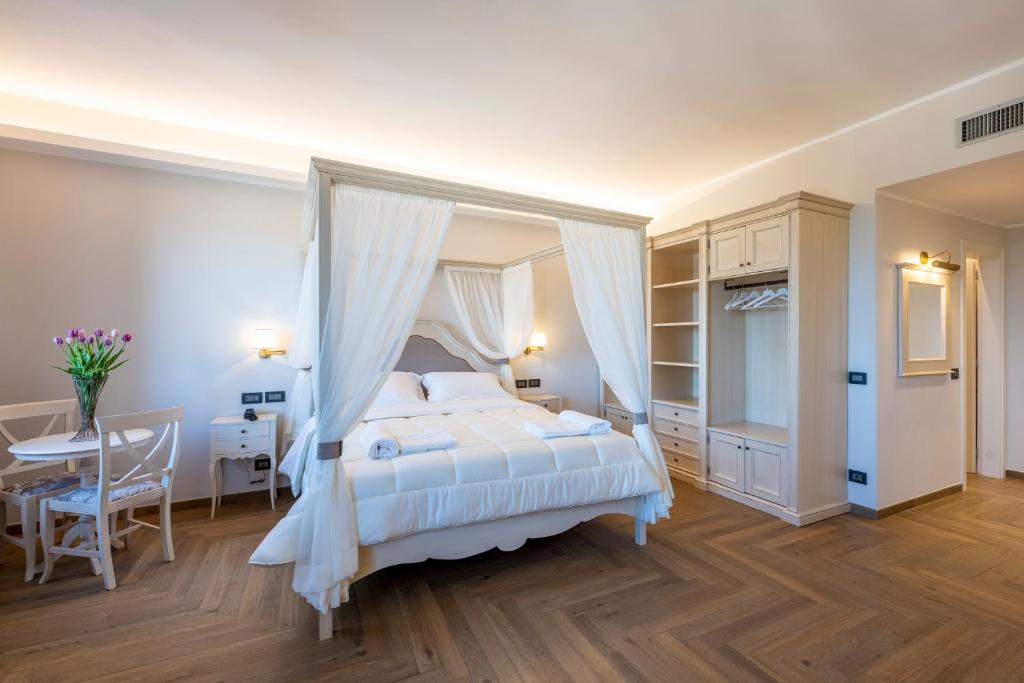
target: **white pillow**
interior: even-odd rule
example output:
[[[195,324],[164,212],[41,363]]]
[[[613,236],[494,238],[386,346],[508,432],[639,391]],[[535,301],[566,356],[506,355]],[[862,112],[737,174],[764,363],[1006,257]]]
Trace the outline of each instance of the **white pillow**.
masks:
[[[422,383],[427,392],[428,401],[433,402],[467,399],[503,398],[510,398],[509,394],[501,387],[496,374],[484,372],[434,372],[423,375]]]
[[[410,372],[392,372],[381,389],[374,401],[372,406],[388,406],[426,400],[420,382],[420,375]]]

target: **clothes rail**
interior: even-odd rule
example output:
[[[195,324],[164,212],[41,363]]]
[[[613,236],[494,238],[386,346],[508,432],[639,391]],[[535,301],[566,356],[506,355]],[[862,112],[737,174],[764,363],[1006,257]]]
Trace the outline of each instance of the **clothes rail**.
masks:
[[[724,285],[724,290],[729,291],[741,289],[767,287],[782,284],[788,284],[788,278],[786,279],[781,279],[769,281],[746,283],[735,285],[730,285],[727,281]]]

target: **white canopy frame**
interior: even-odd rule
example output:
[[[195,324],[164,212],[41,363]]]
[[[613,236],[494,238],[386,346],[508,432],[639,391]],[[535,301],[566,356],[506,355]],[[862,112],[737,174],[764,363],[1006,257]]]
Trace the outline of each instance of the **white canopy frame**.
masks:
[[[504,191],[313,157],[311,161],[307,199],[316,203],[307,209],[317,211],[319,226],[333,225],[333,184],[343,184],[446,200],[481,207],[546,216],[555,219],[576,219],[618,227],[640,230],[642,242],[646,243],[646,227],[653,218],[643,216]],[[330,230],[320,230],[317,245],[319,254],[318,319],[317,335],[313,349],[320,349],[327,319],[327,307],[332,290],[331,271],[332,248]],[[318,443],[317,458],[323,460],[341,457],[341,441],[322,442]],[[319,394],[315,405],[323,405],[324,384],[314,378],[313,385]],[[330,368],[320,364],[319,374],[330,375]],[[313,238],[307,235],[306,244]],[[344,299],[343,291],[338,297]]]
[[[344,300],[345,291],[334,291],[336,285],[331,281],[333,266],[332,230],[316,226],[333,226],[334,186],[339,185],[386,191],[505,211],[537,215],[557,220],[568,219],[639,231],[640,243],[645,243],[649,217],[564,202],[318,158],[311,160],[302,248],[317,250],[311,256],[317,263],[318,280],[313,287],[318,315],[313,349],[321,349],[328,323],[328,310],[333,290],[334,300]],[[641,545],[646,542],[646,523],[651,520],[643,496],[567,509],[557,509],[463,527],[444,529],[359,548],[359,566],[351,581],[391,564],[420,561],[429,557],[448,558],[466,557],[494,547],[510,550],[520,546],[527,539],[558,533],[595,516],[612,513],[626,514],[636,518],[635,541]],[[329,360],[322,353],[320,363],[312,363],[310,380],[319,406],[326,404],[325,383],[318,379],[330,376]],[[322,441],[318,431],[316,457],[321,461],[338,459],[342,453],[342,441]],[[321,639],[330,637],[333,629],[333,607],[320,614],[319,628]],[[541,260],[563,253],[560,245],[502,266],[511,266],[527,261]],[[646,279],[646,263],[641,259],[641,279]]]

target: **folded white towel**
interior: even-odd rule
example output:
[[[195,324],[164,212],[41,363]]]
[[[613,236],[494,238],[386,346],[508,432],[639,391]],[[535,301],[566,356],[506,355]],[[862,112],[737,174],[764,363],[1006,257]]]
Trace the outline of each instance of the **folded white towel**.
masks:
[[[609,432],[611,428],[611,423],[606,420],[591,416],[575,411],[570,410],[560,411],[559,420],[577,425],[583,428],[586,434],[590,435],[603,434]]]
[[[384,424],[380,422],[367,422],[359,436],[359,445],[366,451],[366,455],[372,460],[390,459],[398,456],[402,450],[394,433]]]
[[[411,434],[401,434],[396,436],[402,455],[454,448],[457,443],[456,438],[446,431],[434,431]]]
[[[524,429],[528,432],[539,438],[543,439],[585,435],[587,432],[585,428],[581,426],[570,422],[553,419],[548,420],[528,421],[524,423]]]

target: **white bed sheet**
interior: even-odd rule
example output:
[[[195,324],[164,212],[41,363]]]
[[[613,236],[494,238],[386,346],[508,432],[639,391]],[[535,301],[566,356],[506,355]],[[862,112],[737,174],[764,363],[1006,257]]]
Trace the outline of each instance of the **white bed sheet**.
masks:
[[[632,438],[619,433],[542,440],[523,430],[523,423],[532,417],[550,417],[543,408],[514,399],[484,399],[480,400],[406,404],[370,410],[367,419],[381,419],[395,432],[420,429],[445,429],[458,440],[455,449],[403,456],[388,460],[370,460],[360,446],[358,437],[365,421],[345,439],[342,458],[355,502],[360,545],[368,545],[420,532],[493,520],[545,510],[569,507],[641,495],[660,490],[659,481]]]

